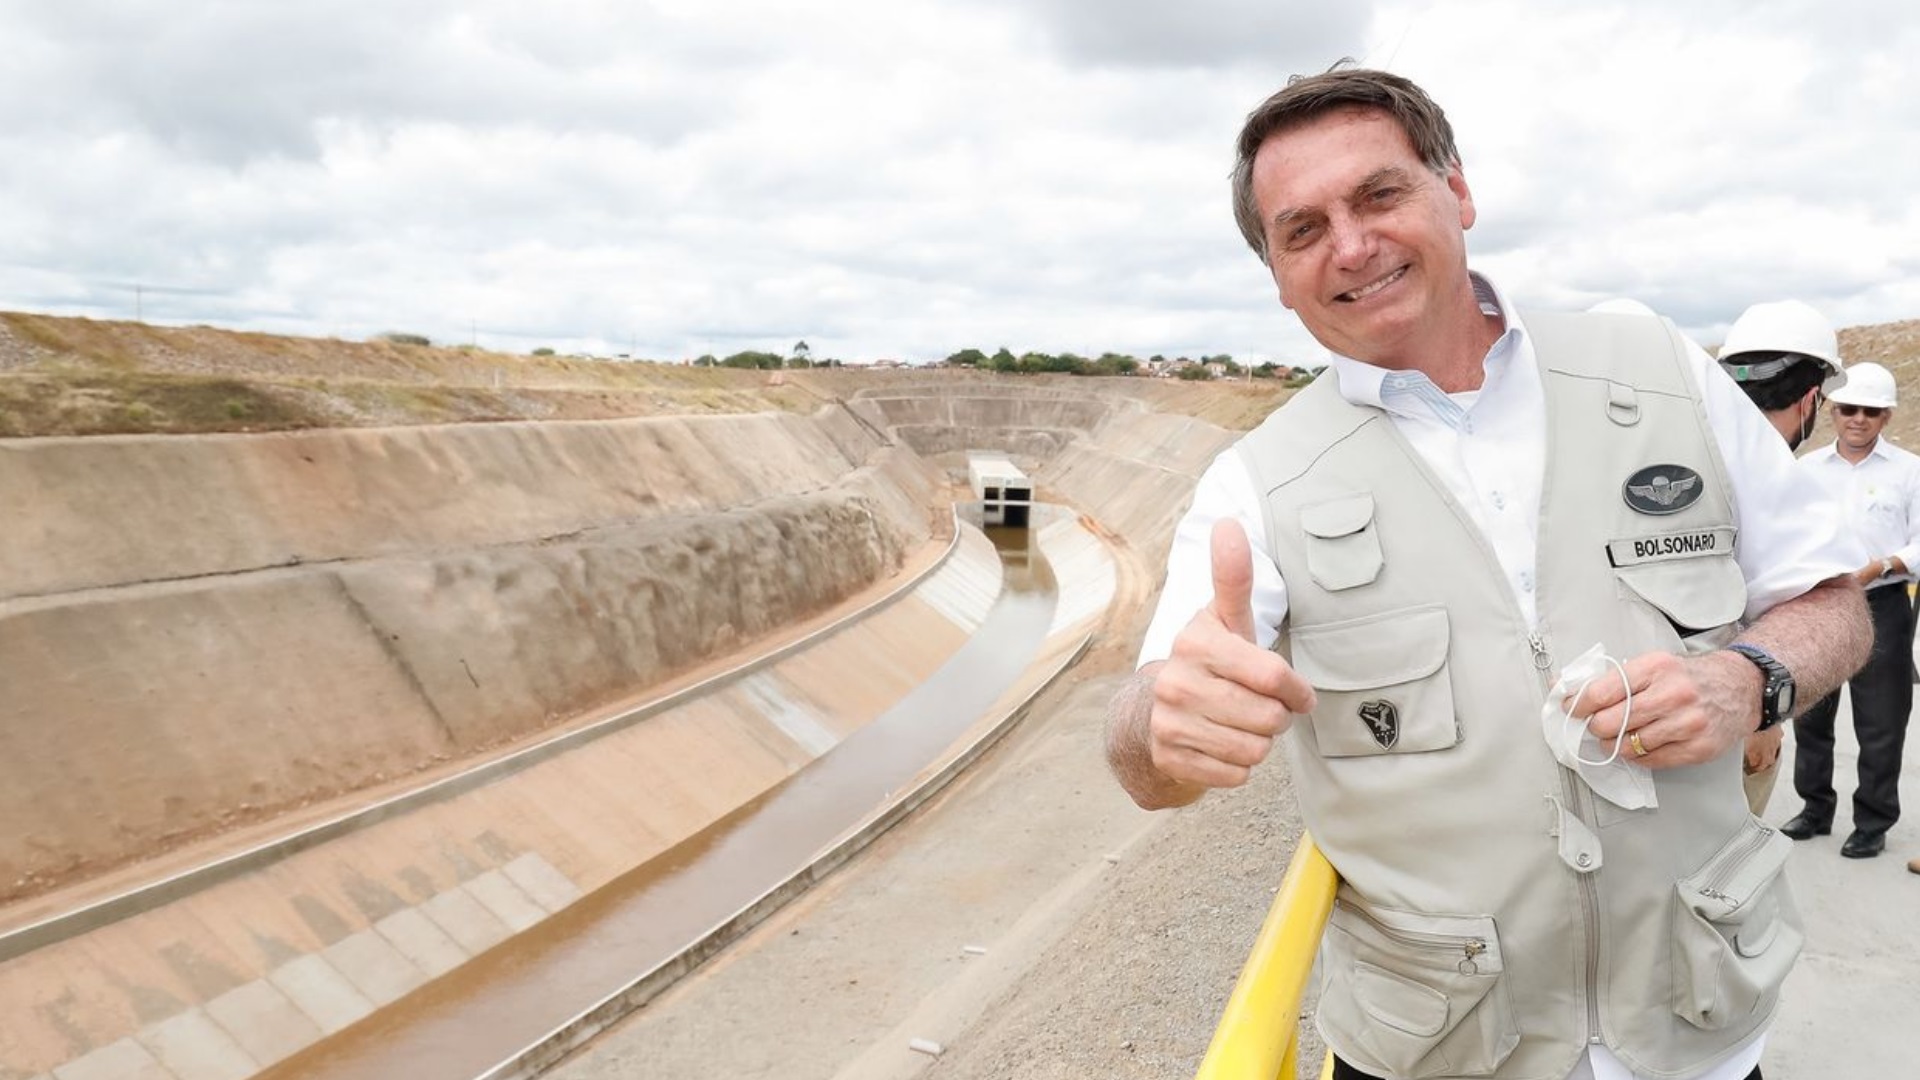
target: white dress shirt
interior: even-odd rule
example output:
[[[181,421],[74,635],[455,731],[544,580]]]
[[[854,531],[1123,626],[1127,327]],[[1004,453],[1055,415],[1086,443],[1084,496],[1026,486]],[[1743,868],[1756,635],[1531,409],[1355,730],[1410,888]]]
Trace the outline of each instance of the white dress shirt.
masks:
[[[1798,466],[1836,500],[1843,528],[1858,540],[1865,551],[1859,565],[1881,558],[1898,558],[1907,571],[1875,581],[1870,588],[1915,581],[1915,570],[1920,561],[1920,456],[1890,443],[1883,433],[1859,463],[1848,462],[1832,444],[1813,451],[1801,459]]]
[[[1474,273],[1474,290],[1484,313],[1503,316],[1507,327],[1485,357],[1481,389],[1447,395],[1419,372],[1392,371],[1333,354],[1329,373],[1348,402],[1380,407],[1484,532],[1530,625],[1537,625],[1534,573],[1545,453],[1545,396],[1532,343],[1524,324],[1490,281]],[[1704,413],[1730,474],[1738,540],[1735,554],[1748,588],[1747,620],[1827,579],[1865,565],[1867,556],[1840,530],[1834,501],[1799,468],[1783,439],[1739,388],[1703,350],[1689,342],[1688,356],[1703,392]],[[1237,452],[1229,450],[1216,457],[1198,482],[1190,509],[1176,528],[1164,587],[1138,659],[1139,665],[1166,659],[1179,632],[1211,598],[1210,533],[1215,520],[1230,516],[1243,523],[1254,553],[1252,607],[1258,643],[1270,648],[1288,611],[1286,586],[1267,551],[1262,502]],[[1640,1080],[1604,1046],[1595,1044],[1567,1080]],[[1766,1038],[1763,1032],[1696,1080],[1743,1080],[1759,1062]]]

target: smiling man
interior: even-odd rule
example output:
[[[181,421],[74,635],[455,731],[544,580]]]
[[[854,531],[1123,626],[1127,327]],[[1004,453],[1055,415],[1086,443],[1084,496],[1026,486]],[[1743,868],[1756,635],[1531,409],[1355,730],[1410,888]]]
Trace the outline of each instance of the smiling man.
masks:
[[[1792,714],[1795,694],[1822,696],[1861,664],[1869,639],[1850,544],[1797,512],[1821,498],[1759,411],[1661,318],[1520,312],[1492,281],[1468,269],[1465,235],[1479,215],[1446,117],[1417,85],[1386,72],[1342,68],[1293,82],[1251,112],[1239,137],[1232,189],[1235,219],[1288,306],[1331,355],[1329,370],[1208,467],[1177,533],[1137,675],[1111,703],[1106,754],[1122,786],[1145,808],[1175,807],[1243,782],[1277,744],[1285,754],[1307,826],[1343,880],[1322,944],[1318,1022],[1342,1077],[1755,1078],[1781,983],[1803,940],[1781,870],[1792,844],[1748,814],[1739,779],[1741,739]],[[1555,691],[1563,667],[1596,673]]]

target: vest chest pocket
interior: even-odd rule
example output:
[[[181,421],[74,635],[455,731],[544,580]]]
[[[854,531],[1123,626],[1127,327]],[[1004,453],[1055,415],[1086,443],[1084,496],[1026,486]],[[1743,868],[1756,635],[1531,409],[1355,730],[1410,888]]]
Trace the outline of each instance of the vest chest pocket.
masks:
[[[1291,628],[1291,663],[1315,688],[1318,703],[1311,715],[1310,731],[1321,755],[1330,758],[1430,751],[1452,747],[1460,741],[1448,668],[1449,624],[1445,608],[1431,606],[1385,612],[1339,623]]]
[[[1327,591],[1338,591],[1371,583],[1378,575],[1384,562],[1374,521],[1374,501],[1371,493],[1358,493],[1300,507],[1300,525],[1306,536],[1305,544],[1307,567],[1315,583]]]
[[[1708,555],[1624,563],[1623,557],[1610,549],[1679,542],[1671,537],[1616,542],[1609,547],[1623,595],[1638,601],[1639,616],[1657,634],[1668,636],[1688,654],[1697,655],[1723,646],[1734,638],[1748,598],[1745,579],[1732,551],[1732,529],[1702,531],[1701,536],[1726,533],[1725,548]]]

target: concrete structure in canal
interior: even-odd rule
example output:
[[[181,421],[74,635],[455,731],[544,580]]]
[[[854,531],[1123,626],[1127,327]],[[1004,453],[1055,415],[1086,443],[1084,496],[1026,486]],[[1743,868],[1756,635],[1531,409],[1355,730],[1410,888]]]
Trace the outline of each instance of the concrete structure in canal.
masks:
[[[1033,500],[1033,486],[1031,481],[1004,452],[974,450],[967,453],[969,479],[974,497],[981,505],[983,524],[988,527],[1024,528],[1028,526]]]

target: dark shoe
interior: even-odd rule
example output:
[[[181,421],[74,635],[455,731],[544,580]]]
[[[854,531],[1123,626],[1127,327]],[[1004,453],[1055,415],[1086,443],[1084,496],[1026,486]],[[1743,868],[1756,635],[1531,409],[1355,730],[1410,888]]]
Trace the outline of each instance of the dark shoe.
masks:
[[[1804,811],[1789,820],[1781,826],[1779,831],[1790,838],[1797,841],[1810,839],[1813,835],[1830,835],[1832,830],[1831,822],[1816,820]]]
[[[1874,857],[1882,853],[1885,847],[1884,833],[1868,834],[1855,829],[1848,837],[1841,848],[1841,856],[1856,859]]]

